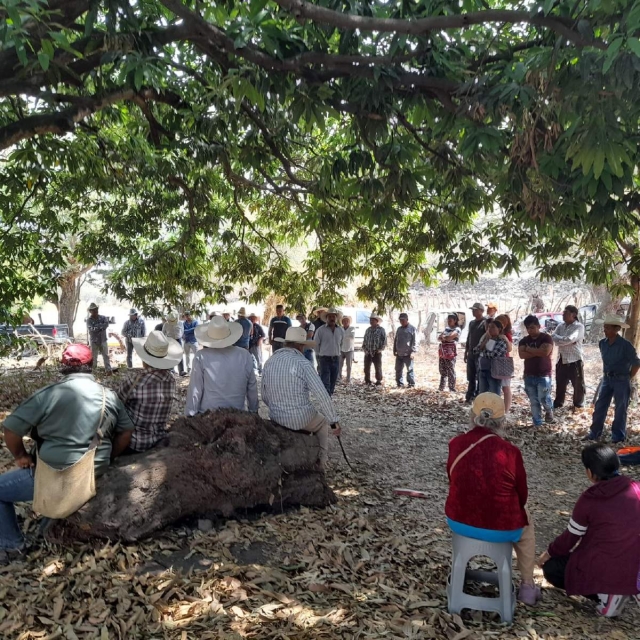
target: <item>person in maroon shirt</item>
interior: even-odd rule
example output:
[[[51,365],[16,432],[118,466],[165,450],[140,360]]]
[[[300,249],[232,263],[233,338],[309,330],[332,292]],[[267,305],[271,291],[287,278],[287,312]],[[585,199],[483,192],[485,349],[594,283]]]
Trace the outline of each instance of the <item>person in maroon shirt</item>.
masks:
[[[503,399],[494,393],[486,392],[476,396],[471,411],[471,431],[457,436],[450,441],[447,468],[450,485],[445,510],[451,530],[460,535],[490,542],[513,542],[522,579],[517,599],[533,606],[541,597],[540,590],[534,583],[535,551],[535,535],[533,523],[525,507],[528,498],[527,479],[521,452],[518,448],[503,439],[502,432],[505,422],[505,411]]]
[[[615,450],[599,442],[582,450],[582,461],[592,486],[582,493],[575,506],[566,530],[554,540],[540,557],[538,563],[543,569],[546,580],[558,588],[565,589],[568,595],[582,595],[598,601],[597,612],[607,618],[619,615],[630,597],[635,596],[640,603],[640,514],[640,485],[627,477],[619,474],[619,460]]]

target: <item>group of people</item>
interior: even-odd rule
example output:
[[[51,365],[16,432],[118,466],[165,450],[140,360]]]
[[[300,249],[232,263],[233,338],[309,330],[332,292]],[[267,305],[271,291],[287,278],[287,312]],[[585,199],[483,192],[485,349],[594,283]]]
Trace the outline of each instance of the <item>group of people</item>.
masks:
[[[547,581],[570,595],[581,595],[596,601],[598,614],[608,617],[619,615],[627,602],[633,598],[640,600],[640,485],[619,473],[620,462],[615,451],[605,443],[593,443],[582,449],[582,462],[591,486],[581,495],[574,508],[566,530],[549,544],[538,560]],[[505,403],[501,397],[491,392],[482,392],[474,399],[470,415],[470,430],[450,440],[447,467],[449,490],[445,510],[450,528],[456,534],[489,542],[513,542],[521,578],[517,599],[528,605],[535,605],[541,597],[540,588],[533,582],[536,560],[534,523],[527,506],[529,495],[525,468],[520,450],[504,439]]]

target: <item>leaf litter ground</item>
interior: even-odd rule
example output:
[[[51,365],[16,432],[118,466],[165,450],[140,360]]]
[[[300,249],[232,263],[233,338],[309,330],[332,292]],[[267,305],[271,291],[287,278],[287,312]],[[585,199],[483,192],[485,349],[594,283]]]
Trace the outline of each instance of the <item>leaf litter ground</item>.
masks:
[[[350,386],[340,385],[335,397],[344,428],[343,442],[356,471],[346,467],[337,443],[333,442],[328,477],[340,499],[336,506],[323,510],[302,509],[278,514],[248,514],[241,519],[200,524],[187,523],[136,545],[103,544],[58,547],[40,543],[28,554],[27,563],[0,568],[0,639],[208,639],[415,638],[456,640],[529,638],[551,640],[587,638],[615,639],[640,638],[640,607],[628,605],[621,619],[596,619],[592,604],[580,598],[568,599],[552,588],[545,588],[543,601],[536,609],[518,605],[514,624],[508,627],[489,614],[465,612],[462,617],[447,614],[444,587],[449,570],[450,544],[443,508],[447,490],[445,467],[448,440],[466,426],[468,411],[458,394],[438,394],[436,350],[429,348],[416,359],[417,389],[395,390],[392,357],[385,358],[386,388],[365,388],[361,382],[362,355],[354,366],[355,380]],[[573,504],[587,484],[579,458],[579,438],[590,425],[591,408],[575,414],[568,410],[560,412],[558,424],[532,429],[520,378],[513,380],[514,404],[508,437],[522,449],[529,478],[530,508],[536,521],[538,553],[565,527]],[[0,418],[30,392],[57,377],[50,369],[36,374],[14,368],[1,377]],[[591,398],[601,366],[596,348],[587,347],[586,366]],[[427,492],[428,500],[394,496],[394,487],[410,487]],[[38,527],[27,506],[18,509],[30,534]],[[640,412],[635,407],[630,410],[631,445]],[[463,362],[457,362],[459,390],[465,385]],[[12,468],[6,448],[1,459],[2,470]],[[183,404],[187,380],[180,380],[180,397]],[[118,385],[118,377],[104,380],[110,386]]]

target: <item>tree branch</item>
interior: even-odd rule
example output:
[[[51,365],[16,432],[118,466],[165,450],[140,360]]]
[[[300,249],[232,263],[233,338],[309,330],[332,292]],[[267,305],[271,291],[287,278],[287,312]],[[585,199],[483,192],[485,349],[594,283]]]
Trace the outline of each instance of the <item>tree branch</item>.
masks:
[[[315,23],[332,26],[339,29],[399,33],[411,35],[425,35],[433,31],[460,29],[474,25],[494,23],[526,23],[547,28],[557,33],[578,46],[595,46],[604,50],[608,46],[600,40],[587,39],[573,28],[575,21],[570,18],[557,17],[512,10],[486,10],[446,16],[434,16],[412,20],[370,17],[343,13],[313,4],[304,0],[273,0],[282,8],[292,13],[299,22],[309,20]]]

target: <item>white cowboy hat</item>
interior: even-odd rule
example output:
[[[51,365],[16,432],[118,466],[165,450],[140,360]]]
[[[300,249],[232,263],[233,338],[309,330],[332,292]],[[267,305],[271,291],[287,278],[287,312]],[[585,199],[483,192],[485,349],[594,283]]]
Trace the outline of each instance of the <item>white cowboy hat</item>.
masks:
[[[320,313],[327,311],[327,308],[325,307],[318,307],[312,311],[312,314],[316,316],[317,317],[319,317]]]
[[[289,327],[286,332],[285,338],[274,338],[274,341],[279,342],[289,342],[298,344],[302,344],[308,346],[315,346],[316,342],[313,340],[307,340],[307,332],[304,328],[300,327]]]
[[[378,319],[376,320],[381,321],[383,320],[382,316],[381,316],[377,314],[371,314],[370,317],[370,319]]]
[[[341,311],[333,307],[319,312],[319,318],[326,323],[327,315],[331,314],[336,315],[336,323],[340,323],[344,314]]]
[[[166,317],[166,321],[169,323],[176,323],[178,320],[178,314],[173,311],[168,313]]]
[[[131,308],[129,312],[129,316],[139,315],[138,314],[138,310],[134,308]]]
[[[240,308],[237,313],[237,316],[242,317],[246,317],[246,309],[244,306]]]
[[[221,348],[233,345],[242,337],[243,332],[243,328],[241,324],[236,322],[229,322],[221,316],[215,316],[206,324],[196,326],[195,331],[196,340],[205,347],[216,348]]]
[[[96,310],[100,308],[99,307],[95,302],[93,302],[89,305],[88,310],[90,311],[96,309]]]
[[[161,331],[150,331],[148,338],[133,338],[132,342],[135,350],[142,361],[157,369],[171,369],[179,363],[183,356],[183,348],[177,341],[164,335]]]
[[[629,328],[630,325],[626,324],[625,319],[614,315],[605,315],[605,317],[601,319],[596,319],[595,323],[599,325],[611,325],[618,326],[622,328]]]

